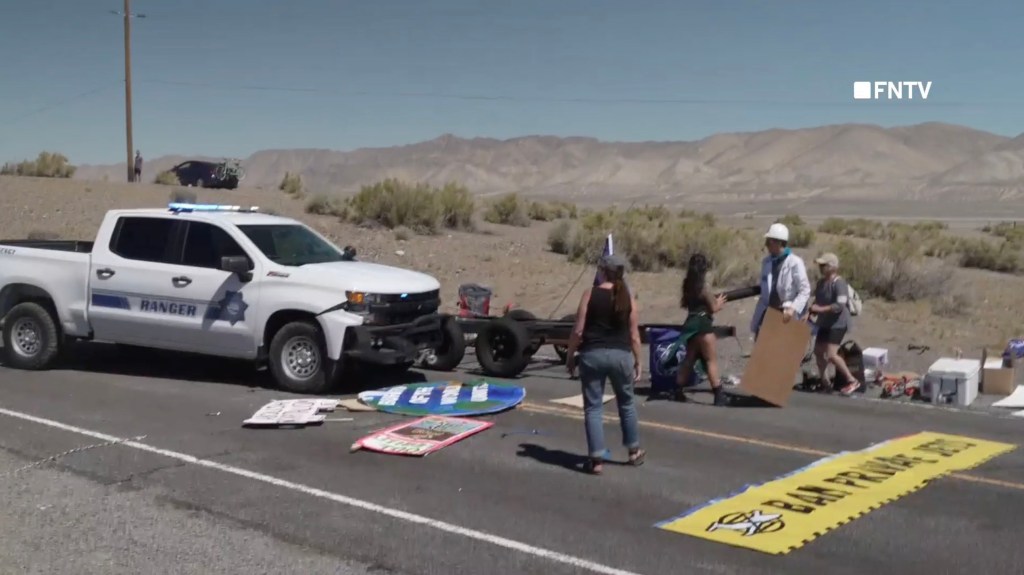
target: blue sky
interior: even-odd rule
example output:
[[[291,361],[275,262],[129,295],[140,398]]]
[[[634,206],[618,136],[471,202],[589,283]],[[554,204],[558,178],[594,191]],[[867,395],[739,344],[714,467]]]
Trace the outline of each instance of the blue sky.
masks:
[[[806,127],[847,121],[897,125],[934,121],[962,124],[1010,136],[1024,132],[1024,36],[1020,33],[1024,4],[1018,0],[776,0],[220,0],[134,0],[133,11],[147,16],[132,25],[134,140],[147,159],[170,153],[242,156],[263,148],[352,148],[413,143],[446,134],[505,138],[533,134],[592,136],[608,140],[694,140],[717,132]],[[0,48],[5,69],[0,84],[0,161],[33,157],[42,149],[62,151],[76,163],[112,163],[124,160],[123,42],[120,0],[37,0],[7,2],[0,20]],[[853,80],[918,80],[934,82],[928,102],[868,102],[852,100]]]

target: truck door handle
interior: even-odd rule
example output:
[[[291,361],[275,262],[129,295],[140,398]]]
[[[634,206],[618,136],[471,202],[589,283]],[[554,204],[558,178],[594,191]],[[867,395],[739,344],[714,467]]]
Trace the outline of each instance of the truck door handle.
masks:
[[[189,285],[192,281],[192,279],[186,276],[178,276],[173,278],[172,277],[172,282],[175,286],[180,287]]]
[[[115,271],[109,268],[105,268],[96,270],[96,274],[98,278],[102,279],[106,279],[114,275]]]

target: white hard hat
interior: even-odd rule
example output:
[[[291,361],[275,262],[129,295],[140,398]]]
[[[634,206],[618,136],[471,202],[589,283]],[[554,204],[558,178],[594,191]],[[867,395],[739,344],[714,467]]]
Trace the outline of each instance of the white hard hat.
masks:
[[[769,228],[764,237],[768,239],[773,239],[785,242],[789,242],[789,231],[786,225],[779,223],[774,223]]]

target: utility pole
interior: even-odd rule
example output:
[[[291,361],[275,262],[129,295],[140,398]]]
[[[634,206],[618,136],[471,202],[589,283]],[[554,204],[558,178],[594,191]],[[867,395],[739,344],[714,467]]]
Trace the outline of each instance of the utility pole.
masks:
[[[126,156],[127,182],[133,182],[134,176],[132,109],[131,76],[131,23],[130,0],[124,0],[124,55],[125,77]]]
[[[130,0],[124,0],[123,12],[109,10],[112,14],[123,16],[124,28],[124,56],[125,78],[125,117],[126,139],[126,159],[127,181],[132,182],[134,178],[132,109],[131,74],[131,18],[145,18],[145,14],[131,14]]]

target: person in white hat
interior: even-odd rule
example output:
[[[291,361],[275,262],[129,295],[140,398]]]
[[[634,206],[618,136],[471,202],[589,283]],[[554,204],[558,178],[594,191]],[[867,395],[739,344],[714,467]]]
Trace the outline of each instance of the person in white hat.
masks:
[[[804,260],[788,248],[789,232],[788,227],[781,223],[773,223],[764,236],[768,254],[762,261],[760,280],[760,294],[751,320],[750,329],[756,339],[768,307],[782,311],[784,321],[789,322],[794,316],[799,317],[803,315],[810,301],[811,288]]]

